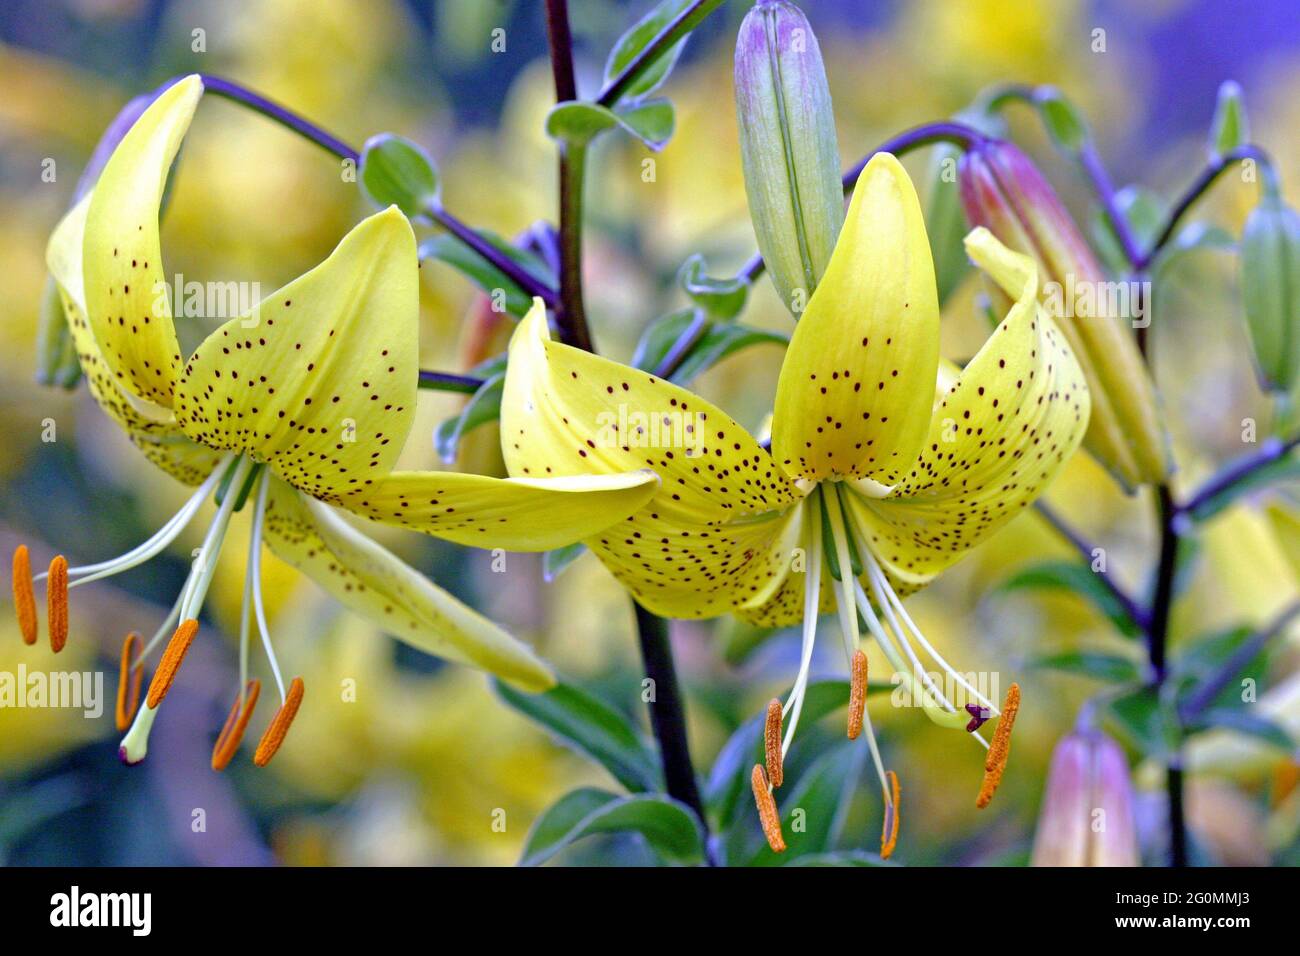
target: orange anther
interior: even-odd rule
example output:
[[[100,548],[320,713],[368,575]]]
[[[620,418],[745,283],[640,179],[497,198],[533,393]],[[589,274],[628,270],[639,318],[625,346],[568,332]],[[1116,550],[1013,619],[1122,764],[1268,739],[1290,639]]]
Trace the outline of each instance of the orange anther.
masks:
[[[758,810],[762,828],[770,848],[778,854],[786,850],[778,811],[763,766],[756,763],[751,774],[751,783]]]
[[[248,681],[244,694],[236,699],[214,746],[211,763],[213,771],[221,771],[226,768],[238,749],[259,697],[260,689],[260,682],[255,679]]]
[[[291,683],[285,701],[277,711],[271,723],[263,735],[255,752],[254,763],[260,767],[266,766],[274,756],[282,744],[302,701],[304,690],[302,678],[295,677]]]
[[[157,708],[168,692],[181,663],[199,629],[199,623],[193,619],[188,619],[181,622],[170,641],[159,663],[151,681],[145,704],[152,710]]]
[[[61,651],[66,643],[68,632],[68,566],[65,558],[60,554],[51,561],[46,582],[49,637],[52,650],[56,653]]]
[[[782,728],[782,707],[779,700],[773,698],[768,705],[765,728],[765,758],[767,774],[773,788],[779,788],[783,782],[783,761],[781,744]]]
[[[847,735],[850,740],[856,740],[862,731],[868,676],[868,664],[866,654],[859,649],[853,655],[851,667],[851,686],[848,713],[848,722]]]
[[[38,635],[38,626],[28,548],[22,544],[14,551],[12,567],[12,585],[15,608],[21,634],[25,644],[32,645],[36,642]]]
[[[886,776],[890,786],[890,794],[885,806],[885,813],[881,839],[882,843],[881,852],[882,859],[889,859],[896,846],[900,823],[900,787],[897,775],[893,770],[887,771]]]
[[[1000,782],[1009,757],[1010,738],[1020,704],[1020,692],[1018,684],[1013,683],[1008,690],[993,738],[986,756],[985,771],[977,801],[977,807],[982,809],[989,804]]]
[[[141,638],[135,631],[127,635],[122,648],[121,654],[115,716],[116,726],[119,731],[125,731],[129,727],[138,707],[144,667],[138,665],[137,656]]]

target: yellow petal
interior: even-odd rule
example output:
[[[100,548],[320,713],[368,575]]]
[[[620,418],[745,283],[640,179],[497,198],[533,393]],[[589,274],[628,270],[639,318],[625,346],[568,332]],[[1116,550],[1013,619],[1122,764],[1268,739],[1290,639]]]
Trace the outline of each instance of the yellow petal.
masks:
[[[393,472],[363,493],[347,498],[343,507],[366,518],[423,532],[464,545],[520,551],[544,551],[574,543],[627,519],[651,499],[660,485],[654,471],[644,470],[618,475],[597,475],[535,479],[519,478],[505,479],[451,472]]]
[[[773,455],[793,477],[819,480],[835,476],[868,477],[887,486],[904,476],[920,448],[928,426],[939,351],[939,310],[932,261],[918,198],[906,172],[891,154],[877,154],[862,171],[829,266],[796,327],[779,379],[773,420]]]
[[[802,496],[748,432],[718,408],[686,390],[638,370],[550,340],[544,307],[537,302],[512,337],[503,398],[501,426],[503,454],[512,476],[547,477],[581,474],[619,474],[650,467],[662,481],[651,500],[629,519],[586,541],[638,599],[655,612],[681,617],[712,616],[766,594],[784,563],[772,557],[773,543],[782,540],[787,523],[781,516]]]
[[[157,98],[129,130],[109,160],[95,186],[85,225],[84,258],[86,313],[108,368],[122,391],[160,408],[170,408],[182,361],[172,319],[159,240],[159,209],[168,173],[204,88],[195,74],[177,82]]]
[[[415,239],[408,220],[393,206],[355,226],[325,261],[264,300],[248,317],[233,319],[214,331],[198,348],[186,366],[177,392],[176,415],[187,435],[205,445],[251,453],[289,483],[316,497],[337,502],[345,495],[366,489],[391,471],[413,422],[418,378],[418,283]]]
[[[183,433],[169,410],[162,410],[139,401],[121,390],[102,355],[86,317],[82,267],[82,250],[86,218],[92,197],[88,194],[61,220],[51,237],[47,250],[47,264],[57,285],[76,351],[91,394],[104,412],[124,430],[130,439],[152,462],[181,481],[191,485],[200,484],[220,461],[220,453],[191,442]],[[166,414],[145,414],[149,409]]]
[[[280,481],[272,481],[264,525],[266,543],[277,556],[309,575],[338,601],[411,645],[436,656],[481,668],[527,691],[542,691],[555,684],[551,670],[532,650],[473,609],[469,608],[342,520],[329,506],[304,496]]]
[[[972,259],[1004,289],[1015,303],[1004,320],[958,377],[937,409],[922,453],[888,499],[871,499],[853,494],[852,509],[868,533],[871,547],[904,592],[921,586],[1033,502],[1044,491],[1079,444],[1087,427],[1091,405],[1083,374],[1060,329],[1037,304],[1037,271],[1032,259],[1006,249],[982,227],[968,235],[965,246]]]

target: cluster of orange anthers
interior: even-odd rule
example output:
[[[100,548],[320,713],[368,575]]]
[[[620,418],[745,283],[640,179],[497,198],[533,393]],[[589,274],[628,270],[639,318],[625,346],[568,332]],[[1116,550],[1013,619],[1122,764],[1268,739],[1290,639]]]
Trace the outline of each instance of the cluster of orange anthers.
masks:
[[[115,715],[117,731],[127,731],[137,715],[144,672],[144,650],[139,633],[131,632],[126,637],[121,652]],[[144,702],[149,710],[156,710],[168,693],[183,660],[199,630],[198,620],[188,619],[179,623],[154,671]],[[237,699],[214,745],[211,763],[213,770],[222,771],[228,766],[241,743],[259,696],[260,682],[253,679]],[[25,545],[20,545],[13,555],[13,597],[21,635],[26,645],[35,645],[39,632],[29,552]],[[66,559],[60,555],[51,561],[46,579],[48,628],[52,650],[57,653],[65,646],[68,634],[68,567]],[[260,740],[254,755],[255,766],[266,766],[282,745],[302,701],[304,686],[301,678],[294,678],[283,702]],[[128,761],[123,747],[122,760]]]
[[[763,832],[771,849],[778,854],[787,850],[774,792],[784,781],[782,740],[783,714],[781,702],[774,698],[767,707],[764,735],[765,764],[755,764],[751,776],[751,783]],[[984,773],[976,805],[981,809],[988,805],[999,785],[1010,754],[1010,739],[1020,704],[1020,688],[1013,682],[1006,694],[994,736],[986,756]],[[867,656],[859,649],[852,660],[847,736],[857,740],[863,728],[868,680]],[[900,825],[900,786],[897,774],[890,770],[885,772],[884,815],[881,838],[881,859],[888,859],[896,848]]]
[[[12,564],[14,604],[22,637],[26,645],[34,645],[38,638],[38,624],[29,552],[25,545],[20,545],[15,551]],[[56,653],[61,651],[66,643],[68,628],[68,585],[67,562],[63,556],[56,556],[50,564],[47,576],[47,616],[51,648]]]

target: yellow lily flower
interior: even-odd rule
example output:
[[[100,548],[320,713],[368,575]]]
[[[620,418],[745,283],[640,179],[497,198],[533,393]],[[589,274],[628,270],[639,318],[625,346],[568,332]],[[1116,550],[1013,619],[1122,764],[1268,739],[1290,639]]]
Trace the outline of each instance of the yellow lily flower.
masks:
[[[1056,475],[1085,433],[1091,404],[1082,372],[1059,329],[1037,303],[1036,265],[979,228],[966,237],[967,254],[1008,293],[1013,304],[1003,321],[963,371],[940,365],[938,297],[924,224],[914,187],[893,155],[874,156],[861,174],[829,265],[795,330],[777,385],[770,452],[722,410],[671,382],[550,340],[544,309],[537,303],[512,337],[501,419],[503,452],[511,475],[619,474],[649,466],[663,484],[639,513],[585,541],[641,604],[662,616],[699,619],[729,612],[769,626],[803,622],[802,662],[790,696],[769,712],[768,768],[755,767],[755,793],[772,848],[783,846],[771,794],[790,746],[806,691],[819,611],[836,607],[855,689],[850,704],[850,736],[865,728],[887,809],[884,850],[891,850],[896,829],[896,778],[883,767],[864,708],[867,660],[859,647],[859,616],[926,714],[944,727],[964,728],[979,740],[979,724],[1001,712],[979,804],[988,803],[1005,763],[1019,689],[1012,684],[1002,711],[938,655],[910,618],[901,601],[1030,504]],[[960,710],[926,673],[922,652],[971,703]]]
[[[260,585],[261,543],[310,576],[339,601],[422,651],[485,669],[526,690],[542,690],[555,682],[549,667],[525,645],[435,585],[341,518],[336,508],[463,544],[525,551],[550,549],[597,532],[643,506],[659,483],[651,471],[608,477],[505,480],[466,474],[392,471],[415,415],[418,371],[418,266],[414,233],[404,215],[392,207],[359,223],[324,262],[265,299],[249,313],[218,326],[187,359],[182,358],[165,289],[158,223],[163,184],[204,89],[195,75],[162,93],[122,140],[94,188],[57,226],[47,252],[91,393],[152,462],[198,490],[148,542],[117,558],[77,568],[56,557],[47,579],[50,637],[56,652],[67,637],[67,590],[142,564],[171,544],[215,491],[220,504],[177,603],[153,640],[143,644],[132,634],[124,648],[118,716],[123,760],[143,760],[155,714],[193,637],[232,514],[246,497],[254,502],[241,638],[241,690],[214,750],[213,769],[223,769],[236,750],[257,698],[259,682],[247,680],[250,636],[254,617],[280,694],[281,708],[262,739],[254,761],[263,766],[277,750],[302,697],[301,679],[285,685],[267,632]],[[14,557],[15,602],[26,643],[36,640],[36,618],[27,550],[22,546]],[[172,633],[140,709],[137,704],[144,661]]]

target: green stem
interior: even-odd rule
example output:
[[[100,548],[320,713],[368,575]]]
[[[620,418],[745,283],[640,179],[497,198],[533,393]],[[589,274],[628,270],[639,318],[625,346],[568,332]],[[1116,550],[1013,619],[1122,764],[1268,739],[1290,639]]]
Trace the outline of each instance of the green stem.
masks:
[[[557,312],[556,321],[562,340],[567,344],[589,351],[595,351],[586,316],[582,280],[582,252],[583,200],[586,154],[586,147],[570,143],[561,145],[559,166],[561,270],[560,275],[560,307]]]

